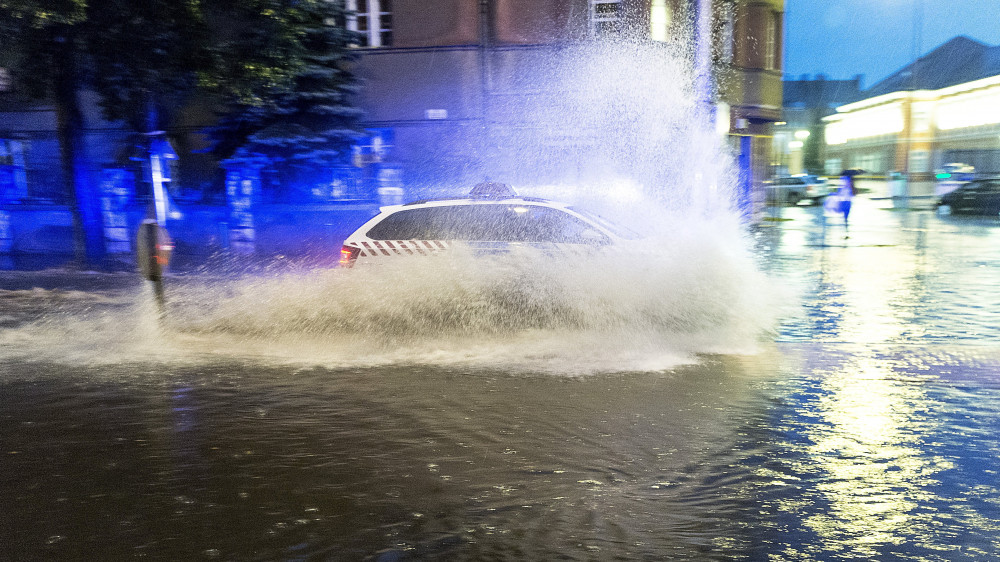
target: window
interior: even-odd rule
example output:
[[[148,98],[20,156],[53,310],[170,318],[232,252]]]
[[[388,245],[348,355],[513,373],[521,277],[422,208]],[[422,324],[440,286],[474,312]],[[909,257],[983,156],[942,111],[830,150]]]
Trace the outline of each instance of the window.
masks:
[[[28,195],[24,150],[24,145],[22,141],[4,139],[0,138],[0,200],[10,201],[22,199]]]
[[[672,21],[671,7],[668,3],[668,0],[652,0],[650,10],[650,28],[651,38],[655,41],[667,41],[669,37],[669,31]]]
[[[354,166],[361,167],[370,164],[384,162],[391,151],[394,141],[394,130],[390,128],[377,128],[375,129],[368,129],[369,136],[360,139],[352,148]]]
[[[777,69],[777,18],[774,12],[767,12],[765,35],[765,42],[764,46],[765,52],[765,69],[769,70],[773,70]]]
[[[716,62],[725,63],[729,63],[733,61],[734,47],[735,13],[735,9],[733,4],[729,2],[724,2],[719,9],[719,16],[715,23],[715,37],[713,42],[715,47],[715,58]]]
[[[347,0],[347,9],[354,13],[347,18],[347,28],[362,34],[360,46],[365,47],[387,47],[392,45],[392,0]]]
[[[854,167],[869,171],[875,173],[880,173],[885,172],[885,156],[881,153],[867,153],[857,156],[854,160]]]
[[[620,29],[621,19],[621,0],[591,0],[590,15],[591,33],[597,36],[617,33]]]
[[[911,150],[909,153],[909,162],[908,171],[911,173],[925,173],[930,171],[930,153],[926,150]]]
[[[0,92],[6,91],[10,89],[12,85],[12,79],[9,71],[5,68],[0,67]]]

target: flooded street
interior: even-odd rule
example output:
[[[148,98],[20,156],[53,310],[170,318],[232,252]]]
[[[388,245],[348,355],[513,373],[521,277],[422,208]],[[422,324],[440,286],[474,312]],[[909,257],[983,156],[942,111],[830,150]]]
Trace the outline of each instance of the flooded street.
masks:
[[[190,277],[172,281],[172,324],[162,331],[147,317],[148,291],[133,275],[71,276],[7,273],[0,277],[0,494],[0,559],[22,560],[147,558],[157,560],[987,560],[1000,558],[1000,276],[1000,222],[893,209],[888,201],[858,199],[849,232],[817,207],[775,209],[748,242],[752,267],[694,236],[678,238],[678,254],[665,267],[594,273],[584,282],[546,270],[543,285],[527,284],[537,301],[499,282],[502,272],[478,271],[474,280],[410,274],[396,308],[379,308],[391,283],[368,296],[343,277],[296,276],[222,287]],[[636,270],[657,282],[640,286]]]

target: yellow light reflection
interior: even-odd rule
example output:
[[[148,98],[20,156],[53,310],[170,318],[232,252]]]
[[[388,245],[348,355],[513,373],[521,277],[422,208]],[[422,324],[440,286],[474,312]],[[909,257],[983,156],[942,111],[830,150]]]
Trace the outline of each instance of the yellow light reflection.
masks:
[[[938,472],[951,466],[945,459],[929,456],[921,449],[920,436],[925,434],[930,420],[924,415],[929,407],[922,386],[895,379],[892,370],[882,362],[872,358],[856,358],[825,379],[823,386],[829,394],[820,402],[819,410],[823,423],[812,425],[812,444],[808,452],[809,458],[815,459],[822,474],[817,488],[829,506],[825,512],[808,518],[804,523],[829,543],[824,547],[854,556],[867,557],[877,555],[879,545],[894,544],[926,527],[930,533],[931,516],[916,509],[933,497],[927,486]]]
[[[905,336],[905,331],[914,329],[906,312],[911,308],[904,305],[921,296],[913,294],[912,281],[913,272],[926,265],[918,265],[911,253],[897,251],[892,247],[876,247],[849,247],[827,251],[823,256],[829,263],[823,268],[827,273],[826,281],[832,290],[841,293],[834,301],[837,307],[829,312],[838,316],[838,339],[860,342],[874,342],[897,341]],[[827,236],[838,238],[843,235],[843,231],[836,228],[828,228]],[[867,240],[878,242],[877,234],[872,233]],[[862,208],[858,208],[858,213],[867,212]]]

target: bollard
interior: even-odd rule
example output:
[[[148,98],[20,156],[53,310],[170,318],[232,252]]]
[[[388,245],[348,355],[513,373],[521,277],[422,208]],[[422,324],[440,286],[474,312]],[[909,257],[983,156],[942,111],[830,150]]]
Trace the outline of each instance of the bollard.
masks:
[[[145,219],[139,226],[136,247],[136,260],[141,273],[148,280],[152,282],[157,305],[158,312],[161,317],[165,314],[165,296],[163,284],[163,273],[169,263],[173,247],[172,242],[166,230],[153,219]]]

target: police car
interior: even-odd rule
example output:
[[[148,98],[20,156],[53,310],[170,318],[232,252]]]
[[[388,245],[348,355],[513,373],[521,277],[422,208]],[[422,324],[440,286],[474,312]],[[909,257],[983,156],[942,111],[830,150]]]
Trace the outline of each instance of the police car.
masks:
[[[520,197],[506,183],[484,182],[474,187],[468,197],[421,201],[381,208],[380,212],[344,240],[339,264],[344,267],[387,259],[396,256],[430,255],[461,245],[481,254],[505,253],[516,247],[535,248],[559,252],[570,252],[621,243],[635,236],[601,219],[565,204],[538,198]]]

